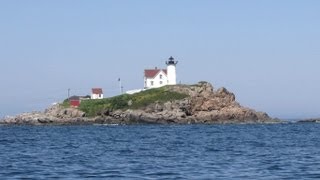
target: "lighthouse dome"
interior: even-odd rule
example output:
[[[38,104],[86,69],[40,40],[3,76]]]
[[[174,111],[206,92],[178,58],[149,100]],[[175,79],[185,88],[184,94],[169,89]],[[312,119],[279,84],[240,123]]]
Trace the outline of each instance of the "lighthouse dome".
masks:
[[[179,62],[174,60],[176,59],[174,59],[171,55],[169,59],[168,60],[170,61],[166,61],[166,64],[169,65],[175,65]]]

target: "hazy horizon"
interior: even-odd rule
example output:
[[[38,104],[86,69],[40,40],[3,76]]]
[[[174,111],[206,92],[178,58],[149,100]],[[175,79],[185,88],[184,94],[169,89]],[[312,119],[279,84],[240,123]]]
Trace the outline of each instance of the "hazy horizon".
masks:
[[[319,79],[320,53],[320,11],[319,13],[320,1],[312,0],[307,1],[289,0],[278,1],[274,0],[263,1],[245,0],[240,1],[186,0],[168,1],[170,0],[154,1],[141,0],[135,1],[124,0],[94,1],[47,1],[33,0],[28,1],[6,0],[0,2],[0,64],[2,68],[0,72],[1,89],[0,94],[0,117],[36,110],[43,110],[52,103],[61,101],[67,97],[67,89],[71,88],[71,94],[82,95],[90,94],[90,89],[94,87],[103,87],[106,97],[119,94],[118,78],[121,78],[124,90],[143,88],[143,70],[147,68],[165,68],[165,62],[171,55],[178,61],[177,70],[178,82],[185,84],[193,84],[203,80],[212,83],[215,88],[225,87],[236,95],[236,99],[241,105],[266,112],[272,117],[285,118],[307,118],[320,117],[318,92],[320,91]]]

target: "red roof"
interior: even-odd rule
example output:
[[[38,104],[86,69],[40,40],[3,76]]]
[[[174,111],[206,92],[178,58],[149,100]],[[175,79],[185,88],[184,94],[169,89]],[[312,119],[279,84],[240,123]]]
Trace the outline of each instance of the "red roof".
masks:
[[[92,94],[103,94],[102,88],[92,88]]]
[[[166,74],[167,74],[167,70],[165,69],[146,69],[145,72],[145,77],[149,78],[153,78],[161,71],[162,71]]]

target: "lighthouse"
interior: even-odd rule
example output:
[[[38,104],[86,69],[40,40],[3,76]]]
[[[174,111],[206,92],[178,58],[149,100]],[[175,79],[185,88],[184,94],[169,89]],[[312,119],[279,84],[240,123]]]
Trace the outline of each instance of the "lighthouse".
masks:
[[[175,61],[175,59],[171,56],[168,60],[170,61],[166,61],[167,69],[167,75],[168,81],[168,85],[174,85],[178,84],[176,82],[176,66],[178,62],[179,61]]]
[[[156,67],[157,68],[151,69],[145,69],[144,72],[144,89],[158,88],[167,85],[176,85],[176,66],[178,62],[171,56],[168,60],[167,62],[166,60],[167,69],[160,69]]]

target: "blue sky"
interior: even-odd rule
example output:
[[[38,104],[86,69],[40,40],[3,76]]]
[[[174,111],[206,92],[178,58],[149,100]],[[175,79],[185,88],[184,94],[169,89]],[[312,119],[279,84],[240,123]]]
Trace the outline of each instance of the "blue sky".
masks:
[[[320,56],[320,1],[314,0],[227,0],[160,0],[156,1],[144,0],[85,0],[57,0],[45,1],[1,0],[0,5],[0,100],[0,117],[35,110],[42,110],[53,102],[64,100],[67,95],[67,89],[71,88],[71,94],[90,94],[90,87],[103,87],[107,96],[112,96],[118,93],[118,77],[122,79],[125,90],[140,88],[143,86],[143,72],[144,68],[165,67],[164,61],[170,56],[174,56],[179,62],[177,68],[179,81],[190,84],[203,80],[211,82],[216,88],[225,87],[236,94],[237,99],[242,105],[269,113],[272,117],[293,118],[320,117],[320,108],[318,92],[320,92],[319,76]]]

